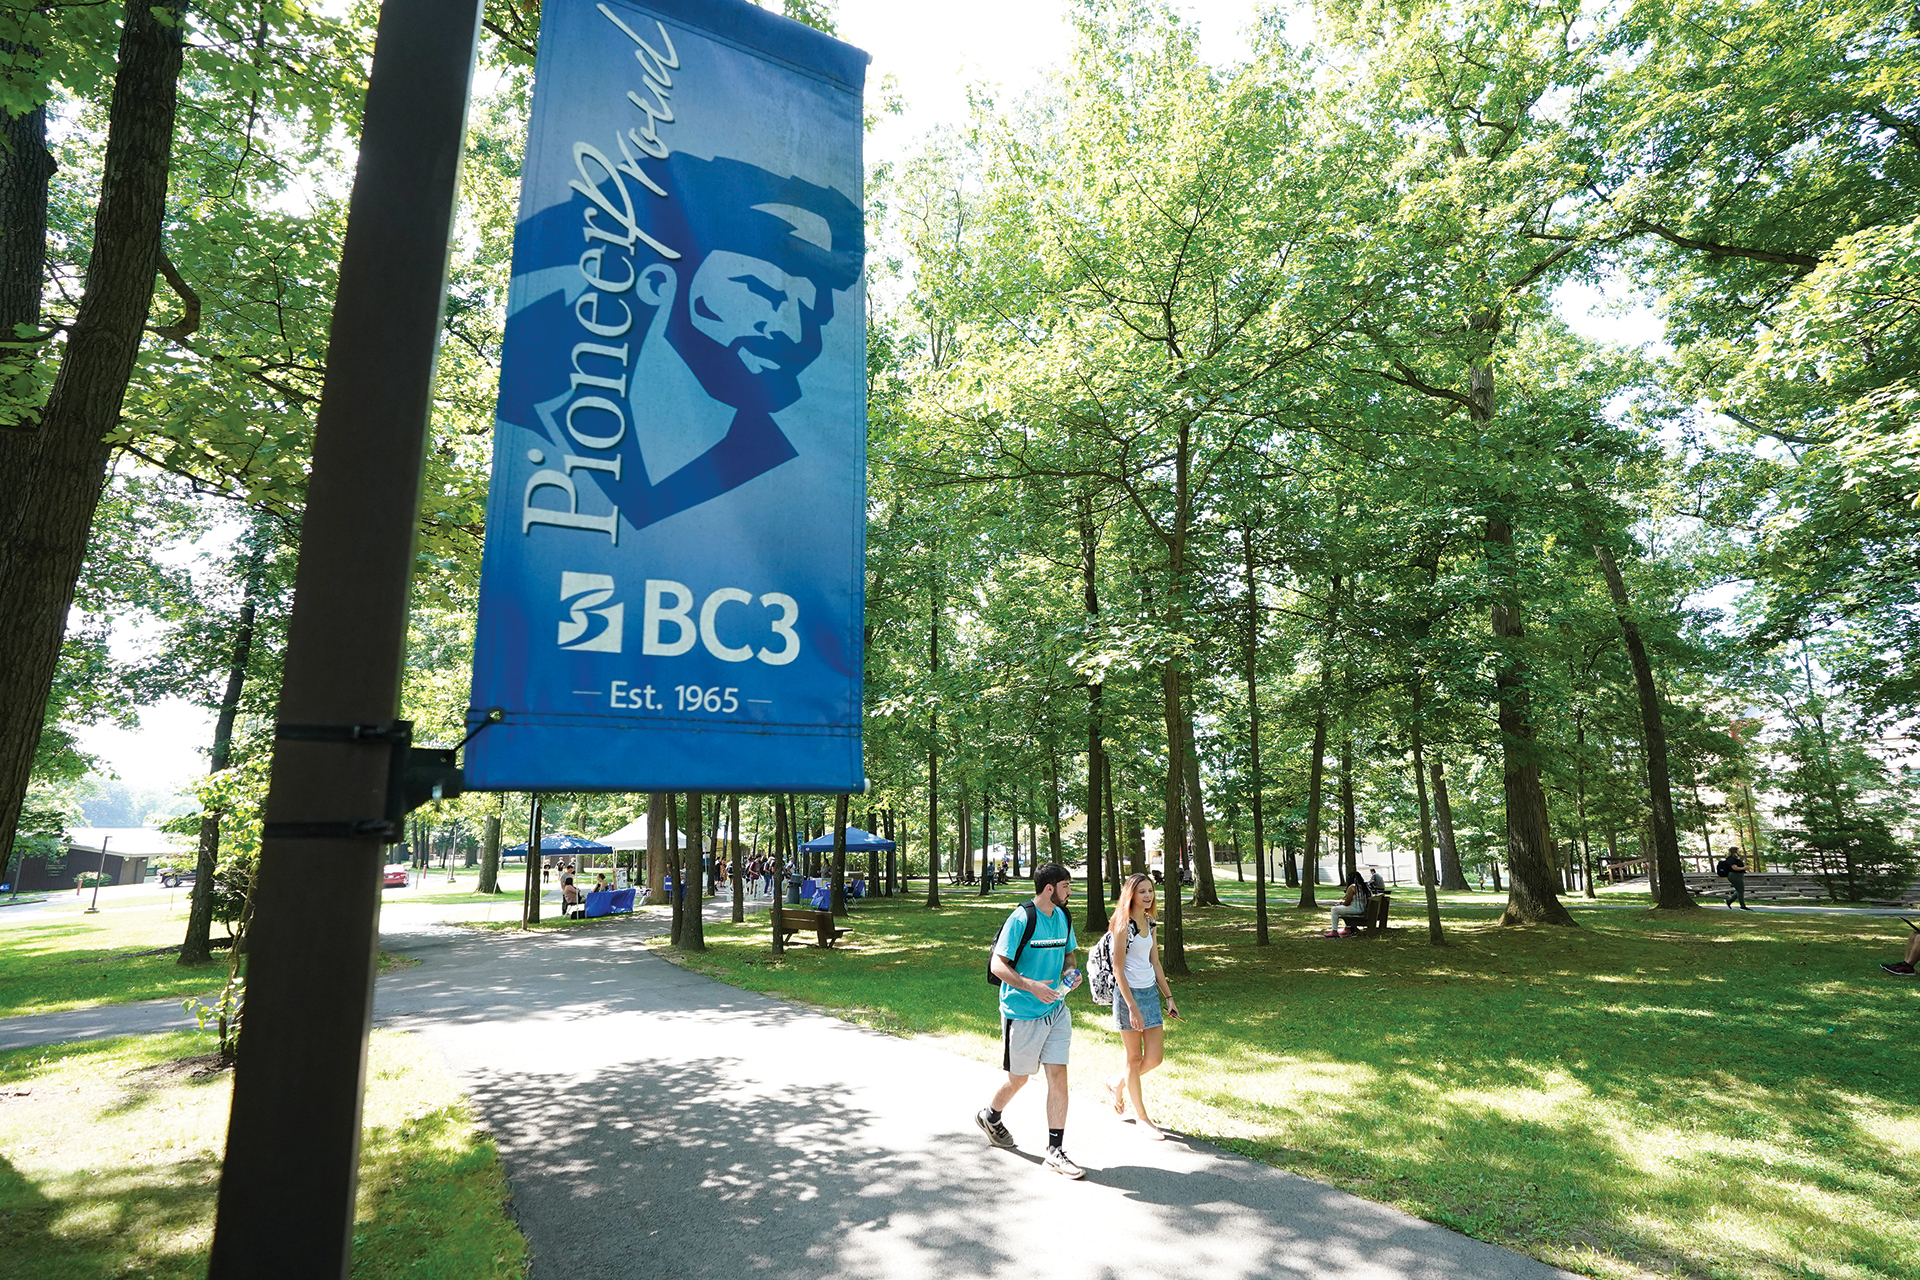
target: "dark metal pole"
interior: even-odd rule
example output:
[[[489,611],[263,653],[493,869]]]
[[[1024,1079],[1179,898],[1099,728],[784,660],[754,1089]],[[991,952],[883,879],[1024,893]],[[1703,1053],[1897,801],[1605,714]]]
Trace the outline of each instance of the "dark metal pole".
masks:
[[[101,842],[99,863],[93,887],[93,892],[89,907],[82,913],[97,913],[97,901],[99,884],[104,875],[104,867],[109,837],[103,836]]]
[[[319,409],[279,711],[282,726],[389,726],[397,714],[425,442],[465,117],[481,12],[480,0],[386,0],[380,18],[331,329],[326,381]],[[248,959],[248,990],[209,1272],[210,1280],[344,1280],[349,1269],[384,846],[403,833],[388,812],[390,737],[283,733],[275,747]]]

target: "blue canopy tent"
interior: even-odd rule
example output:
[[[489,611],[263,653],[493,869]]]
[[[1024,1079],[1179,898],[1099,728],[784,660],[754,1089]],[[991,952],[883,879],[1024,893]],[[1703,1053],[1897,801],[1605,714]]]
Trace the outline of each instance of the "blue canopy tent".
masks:
[[[848,853],[891,852],[896,848],[893,841],[869,833],[856,827],[849,826],[845,831],[845,848]],[[803,883],[803,896],[811,895],[811,900],[816,908],[825,909],[828,892],[825,880]],[[798,846],[804,851],[831,853],[835,846],[834,833],[830,830],[821,836]],[[855,897],[866,897],[866,886],[863,879],[854,876],[851,894]]]
[[[614,850],[612,846],[570,833],[543,834],[540,844],[540,855],[547,858],[565,855],[592,854],[612,854]],[[502,849],[502,856],[526,856],[528,846],[523,843]]]
[[[846,842],[845,847],[848,852],[892,852],[895,848],[895,842],[876,836],[856,827],[849,826],[846,830]],[[832,852],[835,846],[834,833],[830,830],[821,836],[802,844],[801,849],[814,852]]]

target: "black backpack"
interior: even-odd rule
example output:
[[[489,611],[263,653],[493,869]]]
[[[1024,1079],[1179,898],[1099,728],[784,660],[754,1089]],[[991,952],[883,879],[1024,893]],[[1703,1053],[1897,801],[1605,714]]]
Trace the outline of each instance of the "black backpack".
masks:
[[[1016,969],[1020,959],[1032,937],[1037,925],[1037,906],[1030,900],[1020,905],[1019,910],[1026,912],[1026,927],[1021,940],[1017,943],[1015,952],[1010,961],[1010,966]],[[1001,980],[993,974],[992,961],[995,950],[990,946],[987,964],[987,977],[990,984],[996,988],[1002,985]]]
[[[1730,861],[1727,859],[1722,859],[1715,865],[1715,874],[1719,876],[1724,877],[1728,875],[1730,867]]]

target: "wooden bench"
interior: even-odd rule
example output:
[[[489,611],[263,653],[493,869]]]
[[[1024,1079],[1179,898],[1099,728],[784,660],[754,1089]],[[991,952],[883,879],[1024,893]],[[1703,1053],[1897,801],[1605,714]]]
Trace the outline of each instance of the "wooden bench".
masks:
[[[818,947],[830,949],[834,942],[852,932],[850,928],[836,926],[831,912],[784,906],[782,912],[782,946],[786,945],[798,933],[811,931],[816,935]]]
[[[1385,893],[1371,894],[1364,916],[1344,919],[1345,933],[1371,933],[1386,930],[1391,898]]]

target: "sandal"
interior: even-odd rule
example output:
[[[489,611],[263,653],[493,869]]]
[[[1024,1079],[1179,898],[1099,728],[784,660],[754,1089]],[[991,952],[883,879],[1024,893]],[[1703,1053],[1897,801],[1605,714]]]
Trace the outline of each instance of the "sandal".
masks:
[[[1110,1083],[1106,1087],[1112,1098],[1113,1109],[1116,1115],[1125,1115],[1125,1086]]]

